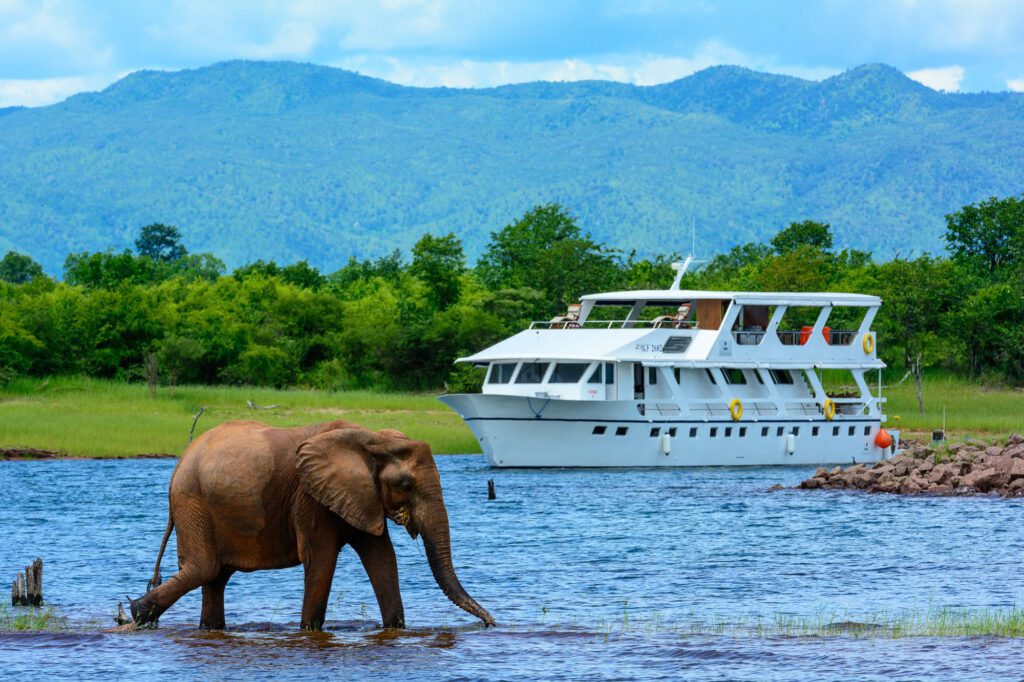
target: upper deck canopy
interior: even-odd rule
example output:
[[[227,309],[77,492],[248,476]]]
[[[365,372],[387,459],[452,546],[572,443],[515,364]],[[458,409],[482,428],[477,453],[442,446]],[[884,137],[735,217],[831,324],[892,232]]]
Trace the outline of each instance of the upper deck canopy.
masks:
[[[780,305],[841,306],[867,307],[880,305],[881,300],[878,296],[833,292],[752,292],[730,291],[668,290],[640,290],[591,294],[582,296],[580,300],[586,303],[590,302],[594,305],[631,305],[641,301],[653,304],[673,305],[695,300],[733,300],[741,304]]]

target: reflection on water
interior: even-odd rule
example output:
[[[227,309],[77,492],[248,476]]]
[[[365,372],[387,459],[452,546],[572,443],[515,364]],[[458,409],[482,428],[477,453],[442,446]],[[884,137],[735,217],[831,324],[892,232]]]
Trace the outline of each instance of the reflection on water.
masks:
[[[160,675],[213,678],[307,678],[332,674],[365,677],[466,678],[683,678],[704,679],[837,677],[1017,677],[1024,661],[1024,641],[992,638],[905,638],[749,636],[692,633],[693,622],[747,622],[779,616],[856,623],[866,614],[935,607],[1006,609],[1024,603],[1022,502],[987,499],[902,498],[826,492],[766,491],[776,481],[790,486],[810,474],[807,469],[736,469],[593,471],[491,471],[481,457],[438,458],[453,530],[454,560],[464,586],[498,619],[499,628],[487,630],[446,600],[431,577],[421,544],[394,532],[409,631],[380,631],[373,593],[354,553],[346,549],[340,558],[328,612],[328,633],[297,632],[302,588],[301,569],[235,575],[226,593],[227,633],[194,631],[201,605],[198,589],[163,616],[160,630],[121,635],[96,632],[95,622],[110,626],[118,599],[143,591],[166,521],[166,487],[173,461],[0,462],[0,583],[7,580],[38,554],[46,560],[46,598],[71,619],[72,632],[0,634],[4,675],[31,677],[69,672],[85,677]],[[177,559],[171,542],[162,573],[171,574]],[[498,500],[487,502],[487,478],[496,480]]]

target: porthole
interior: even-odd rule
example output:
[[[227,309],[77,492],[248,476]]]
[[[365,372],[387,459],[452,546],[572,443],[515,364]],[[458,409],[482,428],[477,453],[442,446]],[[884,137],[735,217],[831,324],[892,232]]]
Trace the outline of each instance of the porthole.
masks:
[[[870,426],[865,426],[864,429],[864,436],[869,436],[870,434]]]
[[[710,429],[709,435],[712,439],[713,438],[717,437],[717,431],[718,431],[717,427],[713,427],[711,428]]]
[[[740,427],[738,436],[742,438],[746,437],[747,429],[747,427]]]
[[[676,435],[677,431],[676,427],[670,427],[668,430],[668,434],[669,436],[674,438]]]
[[[850,426],[848,430],[848,436],[852,436],[851,437],[855,435],[855,428],[854,426]]]
[[[660,434],[660,428],[652,428],[650,431],[650,437],[658,437]]]
[[[769,434],[769,427],[765,426],[763,426],[761,432],[761,436],[766,438]]]
[[[819,434],[819,428],[818,426],[814,426],[813,428],[812,426],[812,433],[811,435],[816,438]]]
[[[689,437],[692,438],[696,438],[697,436],[698,431],[697,427],[691,427],[689,431]]]
[[[783,436],[784,432],[784,427],[779,427],[778,426],[777,431],[776,435],[779,437]]]
[[[799,434],[799,427],[794,427],[792,431],[792,433],[794,436],[798,436]]]
[[[600,425],[594,427],[592,431],[592,435],[604,435],[606,431],[606,426]]]
[[[834,426],[833,429],[832,435],[835,437],[839,435],[840,426]]]
[[[627,435],[628,431],[628,427],[622,426],[616,428],[615,436],[623,436]]]
[[[733,431],[732,427],[726,427],[725,430],[724,436],[727,437],[731,437],[732,435],[732,431]]]

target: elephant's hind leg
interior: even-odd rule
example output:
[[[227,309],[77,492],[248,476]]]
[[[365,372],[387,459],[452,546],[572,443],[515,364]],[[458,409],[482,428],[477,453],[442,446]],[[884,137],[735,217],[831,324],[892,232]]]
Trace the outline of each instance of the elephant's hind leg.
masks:
[[[224,568],[216,578],[202,585],[202,609],[200,621],[200,628],[210,630],[225,630],[224,599],[224,594],[227,583],[235,569]]]
[[[130,602],[132,617],[137,625],[155,625],[161,615],[184,595],[216,577],[216,572],[212,576],[194,570],[190,570],[186,567],[159,586],[151,590],[141,597]]]

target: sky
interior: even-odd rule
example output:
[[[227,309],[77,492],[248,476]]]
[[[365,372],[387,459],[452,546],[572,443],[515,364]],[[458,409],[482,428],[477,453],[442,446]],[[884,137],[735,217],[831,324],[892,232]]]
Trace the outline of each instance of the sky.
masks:
[[[0,106],[39,106],[57,102],[77,92],[101,89],[137,69],[189,69],[228,59],[291,60],[341,67],[402,84],[421,86],[479,87],[536,80],[608,79],[645,85],[672,81],[713,65],[726,64],[820,80],[865,63],[886,62],[933,89],[949,91],[1024,91],[1024,0],[721,0],[384,0],[271,2],[256,0],[0,0]]]

